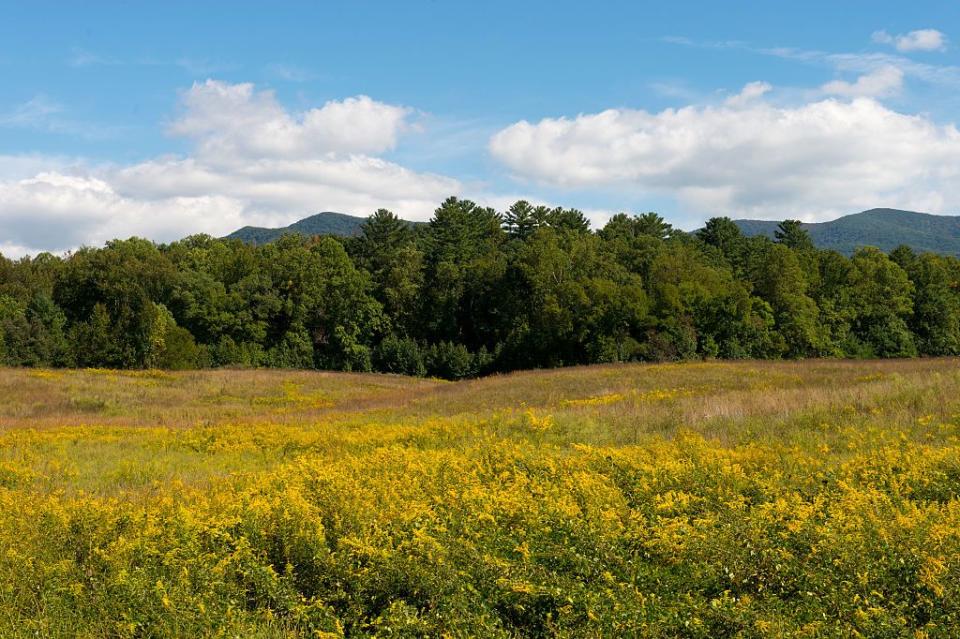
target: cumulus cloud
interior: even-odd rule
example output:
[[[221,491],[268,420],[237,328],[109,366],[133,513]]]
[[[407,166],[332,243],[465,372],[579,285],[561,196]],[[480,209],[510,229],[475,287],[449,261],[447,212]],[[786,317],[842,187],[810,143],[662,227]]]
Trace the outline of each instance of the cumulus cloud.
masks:
[[[892,35],[883,30],[873,33],[872,37],[875,42],[894,46],[900,52],[918,51],[942,51],[946,49],[946,36],[941,32],[934,29],[921,29],[898,35]]]
[[[65,171],[79,162],[75,159],[60,157],[56,157],[38,154],[28,154],[26,155],[0,155],[0,183],[24,179],[45,171]]]
[[[922,116],[899,114],[871,98],[859,97],[848,100],[830,98],[792,107],[775,105],[765,100],[730,101],[718,106],[694,106],[651,113],[643,110],[611,109],[599,113],[515,123],[492,136],[489,150],[518,177],[556,186],[579,188],[629,188],[645,194],[675,196],[686,209],[706,215],[720,214],[774,218],[794,217],[815,220],[885,204],[938,212],[960,195],[960,134],[953,125],[939,126]]]
[[[903,86],[904,72],[896,66],[890,65],[885,65],[861,76],[851,83],[843,80],[837,80],[826,83],[821,87],[825,94],[849,97],[863,96],[870,97],[885,97],[898,94]]]
[[[365,96],[358,96],[339,101],[329,101],[323,107],[311,109],[301,114],[290,114],[276,99],[271,91],[256,91],[251,83],[233,84],[209,80],[196,84],[183,95],[184,115],[169,128],[173,134],[198,139],[200,155],[217,158],[314,157],[329,153],[379,153],[394,148],[399,135],[408,125],[409,108],[382,103]]]
[[[117,192],[106,180],[90,176],[68,175],[51,172],[0,185],[0,208],[7,244],[18,247],[23,251],[29,249],[62,250],[89,243],[99,244],[111,238],[138,235],[152,237],[176,237],[185,227],[200,232],[215,232],[223,222],[236,224],[242,220],[243,203],[226,196],[176,197],[153,201],[125,197]]]
[[[384,206],[409,219],[427,219],[442,198],[462,191],[458,180],[411,170],[377,156],[394,147],[410,124],[411,108],[382,103],[365,96],[352,97],[295,114],[284,108],[270,91],[258,91],[251,85],[208,81],[194,86],[182,94],[182,111],[169,127],[170,134],[188,139],[194,148],[187,156],[158,157],[129,166],[102,165],[33,156],[0,156],[0,226],[5,231],[0,250],[3,254],[68,249],[84,244],[98,244],[112,238],[139,235],[166,242],[199,231],[219,236],[244,225],[282,225],[320,210],[336,210],[363,215]]]

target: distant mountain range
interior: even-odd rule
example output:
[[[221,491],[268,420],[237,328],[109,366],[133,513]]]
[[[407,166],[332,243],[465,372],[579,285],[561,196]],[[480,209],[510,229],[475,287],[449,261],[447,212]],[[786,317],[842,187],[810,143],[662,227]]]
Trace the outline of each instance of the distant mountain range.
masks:
[[[803,224],[816,246],[849,254],[860,246],[875,246],[888,252],[903,243],[919,252],[932,252],[960,257],[960,217],[935,215],[895,209],[872,209],[863,212],[845,216],[829,222]],[[254,244],[268,243],[286,234],[298,233],[306,236],[323,235],[356,236],[366,218],[333,212],[321,212],[282,228],[242,227],[226,237]],[[734,220],[746,236],[765,235],[772,238],[779,222],[760,220]]]
[[[366,218],[333,212],[321,212],[281,228],[268,228],[248,226],[243,227],[226,236],[227,239],[238,239],[244,242],[259,245],[271,242],[284,235],[291,234],[301,234],[305,236],[324,235],[353,236],[360,234],[360,227]]]
[[[902,210],[880,208],[849,215],[828,222],[803,224],[817,247],[849,254],[860,246],[875,246],[888,252],[901,244],[909,246],[918,252],[930,252],[956,256],[960,256],[960,217],[935,215]],[[744,234],[749,236],[764,235],[772,238],[779,222],[755,220],[734,220]]]

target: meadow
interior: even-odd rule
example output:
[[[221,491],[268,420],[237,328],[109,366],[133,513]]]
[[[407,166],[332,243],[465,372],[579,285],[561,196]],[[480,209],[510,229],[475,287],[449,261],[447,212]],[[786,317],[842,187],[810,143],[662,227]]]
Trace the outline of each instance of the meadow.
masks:
[[[960,635],[960,359],[944,358],[882,361],[724,362],[607,365],[526,372],[455,382],[385,375],[268,370],[148,371],[0,369],[0,636],[5,637],[804,637],[955,637]]]

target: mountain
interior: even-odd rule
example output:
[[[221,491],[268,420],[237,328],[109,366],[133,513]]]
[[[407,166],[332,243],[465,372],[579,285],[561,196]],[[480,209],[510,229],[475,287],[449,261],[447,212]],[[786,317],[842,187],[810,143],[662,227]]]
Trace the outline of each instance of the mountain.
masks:
[[[880,208],[845,216],[829,222],[803,224],[817,247],[835,250],[849,255],[857,248],[863,246],[876,246],[885,251],[889,251],[904,243],[918,252],[933,252],[947,255],[960,256],[960,217],[935,215],[910,211]],[[733,220],[747,236],[764,235],[773,238],[778,221],[746,220]]]
[[[895,209],[872,209],[863,212],[845,216],[829,222],[803,224],[816,246],[850,255],[859,246],[876,246],[888,252],[903,243],[920,252],[932,252],[960,257],[960,217],[935,215]],[[237,239],[254,244],[268,243],[286,234],[297,233],[307,236],[324,235],[356,236],[366,218],[333,212],[321,212],[282,228],[244,227],[228,235],[227,239]],[[749,220],[733,220],[747,236],[764,235],[773,238],[779,221]]]
[[[278,228],[269,228],[246,226],[237,230],[226,236],[226,239],[238,239],[244,242],[260,245],[271,242],[286,234],[301,234],[307,236],[324,235],[354,236],[359,234],[361,225],[366,218],[333,212],[321,212],[298,221],[286,227]]]

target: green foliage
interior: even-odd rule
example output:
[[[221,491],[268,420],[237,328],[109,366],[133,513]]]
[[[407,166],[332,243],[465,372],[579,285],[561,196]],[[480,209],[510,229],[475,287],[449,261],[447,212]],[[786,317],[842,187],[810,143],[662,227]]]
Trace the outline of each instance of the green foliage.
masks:
[[[517,369],[619,361],[712,358],[894,357],[960,354],[960,260],[898,248],[888,255],[876,249],[860,249],[851,257],[814,247],[807,224],[785,219],[766,237],[747,237],[730,218],[712,218],[695,235],[676,230],[656,213],[617,214],[595,233],[581,211],[516,202],[503,214],[465,199],[449,198],[439,206],[429,224],[413,225],[382,209],[358,224],[351,238],[284,234],[258,246],[200,235],[162,246],[137,238],[113,241],[102,248],[85,248],[63,258],[45,254],[14,261],[0,258],[0,363],[16,366],[77,366],[122,368],[230,366],[369,370],[457,378]]]
[[[638,352],[638,342],[631,336],[641,333],[647,321],[647,297],[639,276],[628,271],[602,251],[602,241],[598,236],[543,227],[516,254],[516,278],[522,292],[522,333],[514,333],[514,356],[518,363],[525,366],[574,364],[595,361],[622,361],[632,359]]]
[[[798,251],[810,250],[814,248],[813,242],[808,231],[802,227],[802,223],[798,220],[784,220],[778,226],[774,234],[776,242]]]
[[[416,376],[425,376],[427,371],[422,350],[419,344],[410,337],[400,337],[391,333],[384,338],[376,348],[374,352],[374,363],[378,371]]]
[[[191,333],[182,327],[177,326],[175,319],[168,309],[162,305],[156,305],[156,314],[151,333],[151,351],[147,363],[148,367],[175,370],[182,370],[196,368],[201,362],[201,354]]]
[[[373,295],[382,305],[387,315],[393,319],[394,329],[404,333],[414,333],[417,322],[423,276],[423,253],[416,247],[414,233],[410,225],[386,210],[380,209],[361,226],[361,233],[357,241],[350,245],[352,255],[358,267],[369,272],[374,283]]]
[[[542,221],[539,221],[534,214],[534,207],[525,201],[522,200],[517,202],[509,208],[504,217],[503,226],[510,236],[519,239],[526,239],[541,225]]]
[[[446,379],[459,379],[476,376],[483,372],[490,362],[490,355],[483,349],[476,353],[471,353],[464,345],[445,341],[429,345],[424,354],[424,363],[428,375]]]
[[[115,331],[106,308],[102,303],[98,303],[93,308],[88,318],[74,324],[71,331],[71,342],[73,349],[73,359],[79,366],[86,367],[113,366],[122,367],[118,343],[114,337]]]
[[[960,352],[960,298],[957,294],[960,289],[960,271],[956,262],[933,254],[924,254],[900,263],[915,286],[913,315],[908,319],[908,326],[915,336],[919,350],[925,354],[934,355],[951,355]]]
[[[25,343],[26,325],[25,310],[17,300],[7,295],[0,295],[0,355],[4,364],[11,365],[22,365],[23,357],[27,347]]]
[[[503,249],[506,235],[501,227],[502,217],[492,209],[481,207],[470,201],[448,198],[436,211],[422,238],[424,257],[424,286],[421,337],[431,340],[462,343],[468,347],[479,347],[497,331],[499,318],[491,306],[491,300],[500,292],[500,281],[506,269],[506,254]]]
[[[850,294],[849,302],[853,318],[852,327],[853,334],[865,348],[868,355],[881,357],[910,357],[918,353],[906,320],[913,314],[913,296],[916,289],[904,270],[877,248],[859,249],[854,255],[848,283]]]
[[[778,349],[785,355],[791,357],[804,357],[824,354],[826,337],[820,326],[819,310],[814,300],[807,295],[808,283],[796,252],[788,248],[787,241],[772,246],[765,257],[759,261],[754,277],[755,292],[769,304],[774,315],[780,345]]]
[[[717,249],[728,259],[736,257],[742,250],[744,239],[739,227],[728,217],[716,217],[708,220],[704,227],[698,231],[697,235],[704,243]]]

